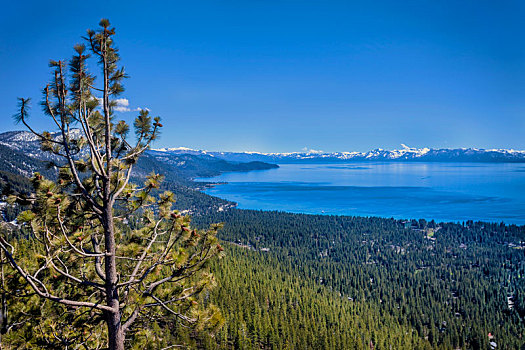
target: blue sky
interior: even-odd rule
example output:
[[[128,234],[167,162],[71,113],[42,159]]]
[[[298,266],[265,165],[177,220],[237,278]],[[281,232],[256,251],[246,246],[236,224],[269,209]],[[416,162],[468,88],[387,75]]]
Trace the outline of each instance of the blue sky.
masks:
[[[521,1],[292,1],[202,1],[196,0],[147,3],[130,1],[4,2],[0,20],[0,131],[19,129],[9,117],[16,111],[16,96],[33,97],[32,121],[39,129],[48,126],[38,107],[41,89],[49,78],[48,59],[68,59],[72,54],[72,47],[89,28],[95,28],[101,18],[108,17],[117,30],[116,41],[121,51],[122,62],[131,78],[125,82],[126,90],[122,97],[129,101],[129,108],[146,107],[163,118],[164,132],[155,147],[183,146],[210,150],[299,151],[304,147],[329,151],[364,151],[375,148],[399,148],[401,143],[414,147],[438,147],[525,148],[525,3]],[[121,119],[132,120],[135,112],[119,112]]]

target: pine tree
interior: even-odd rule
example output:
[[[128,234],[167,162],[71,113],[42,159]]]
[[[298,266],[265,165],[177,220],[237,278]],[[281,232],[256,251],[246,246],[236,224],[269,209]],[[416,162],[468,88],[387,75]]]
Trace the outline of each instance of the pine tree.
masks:
[[[152,119],[148,110],[141,110],[134,122],[135,143],[127,138],[130,128],[126,122],[115,120],[116,99],[124,90],[122,82],[127,76],[123,68],[118,66],[120,56],[113,40],[115,33],[108,20],[102,19],[98,30],[88,30],[84,45],[75,45],[75,54],[68,64],[63,61],[50,61],[53,72],[51,83],[44,88],[42,106],[58,133],[37,132],[29,124],[29,99],[19,98],[19,111],[15,116],[16,122],[21,122],[40,139],[42,149],[57,157],[58,181],[51,181],[36,173],[32,179],[34,193],[29,196],[11,196],[10,200],[31,203],[30,209],[21,213],[17,219],[29,234],[27,242],[0,237],[0,246],[16,274],[13,279],[21,279],[39,297],[60,308],[66,317],[81,326],[80,320],[94,327],[105,322],[105,330],[95,335],[85,332],[60,340],[58,347],[81,346],[102,340],[112,350],[124,350],[127,338],[144,336],[147,340],[159,325],[215,327],[223,322],[217,308],[210,304],[198,302],[200,293],[213,284],[213,278],[205,269],[207,261],[223,251],[215,236],[221,225],[213,225],[207,230],[197,231],[190,226],[190,218],[172,210],[175,195],[168,191],[158,194],[161,175],[151,173],[141,187],[130,181],[133,167],[139,157],[158,136],[162,125],[158,117]],[[90,56],[96,59],[100,68],[99,80],[87,69]],[[72,131],[75,126],[81,130],[80,137]]]

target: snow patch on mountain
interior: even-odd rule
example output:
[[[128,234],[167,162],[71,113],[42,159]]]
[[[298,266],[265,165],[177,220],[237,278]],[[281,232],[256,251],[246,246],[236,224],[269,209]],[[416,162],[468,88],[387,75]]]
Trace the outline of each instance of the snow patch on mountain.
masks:
[[[189,149],[182,147],[151,150],[150,152],[165,152],[179,154],[189,153],[196,155],[206,155],[215,157],[230,161],[260,161],[281,163],[303,161],[313,161],[317,162],[324,161],[439,161],[448,162],[446,161],[464,162],[525,162],[525,150],[503,149],[484,149],[470,148],[448,149],[414,148],[401,143],[401,149],[391,150],[387,150],[379,148],[366,152],[326,152],[304,148],[302,152],[274,153],[255,152],[251,151],[243,152],[218,152]]]
[[[326,152],[319,150],[304,148],[301,152],[269,153],[249,151],[243,152],[222,152],[192,149],[187,147],[174,147],[154,149],[147,151],[153,155],[174,154],[188,154],[198,156],[204,156],[236,162],[244,162],[259,161],[273,163],[314,162],[366,161],[416,161],[467,162],[525,162],[525,150],[507,149],[490,149],[468,148],[446,149],[418,148],[410,147],[402,143],[400,149],[390,150],[379,148],[365,152],[348,151],[338,152]],[[21,152],[36,158],[46,158],[40,149],[39,138],[30,132],[26,131],[11,131],[0,134],[0,144]],[[70,137],[75,138],[82,136],[82,130],[73,128],[70,132]],[[61,134],[53,133],[53,139],[61,140]]]
[[[0,133],[0,144],[8,147],[14,150],[19,151],[31,157],[40,159],[53,160],[59,159],[58,157],[49,153],[41,151],[40,137],[28,131],[11,131],[9,132]],[[72,139],[77,139],[84,135],[81,129],[74,128],[69,131],[69,137]],[[62,140],[62,134],[59,132],[52,132],[51,135],[53,140],[58,141]]]

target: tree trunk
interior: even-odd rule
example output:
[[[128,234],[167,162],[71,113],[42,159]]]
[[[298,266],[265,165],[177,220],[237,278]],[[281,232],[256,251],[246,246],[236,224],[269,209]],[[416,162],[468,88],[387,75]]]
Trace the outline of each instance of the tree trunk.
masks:
[[[113,219],[113,211],[111,205],[107,205],[104,209],[104,220],[105,240],[106,250],[105,265],[106,283],[107,305],[114,309],[116,311],[107,312],[106,319],[108,330],[108,340],[109,350],[124,350],[124,332],[122,327],[118,291],[117,286],[118,278],[116,268],[116,246]]]
[[[106,313],[108,332],[108,340],[109,350],[124,350],[124,334],[121,319],[118,290],[117,286],[118,280],[116,265],[116,245],[113,215],[113,204],[111,186],[112,171],[111,164],[112,157],[111,136],[111,119],[109,107],[109,74],[107,58],[108,33],[106,28],[104,28],[104,35],[101,46],[103,65],[104,88],[103,95],[103,111],[105,119],[105,139],[106,173],[102,180],[103,184],[103,201],[104,205],[103,214],[103,222],[105,238],[105,245],[106,255],[105,259],[106,291],[107,305],[114,310]]]
[[[124,350],[124,339],[125,339],[123,330],[121,320],[120,312],[116,313],[108,313],[107,318],[108,336],[109,350]]]

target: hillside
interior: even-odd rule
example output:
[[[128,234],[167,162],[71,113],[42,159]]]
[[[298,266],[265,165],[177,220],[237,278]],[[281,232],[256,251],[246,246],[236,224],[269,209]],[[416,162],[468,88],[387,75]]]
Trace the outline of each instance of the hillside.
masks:
[[[243,162],[222,160],[205,154],[194,155],[186,154],[169,154],[152,151],[148,151],[141,159],[141,163],[135,170],[136,176],[141,176],[146,172],[150,173],[152,169],[165,168],[169,170],[171,176],[176,176],[181,183],[185,180],[197,177],[211,177],[224,172],[262,170],[277,168],[277,165],[256,161]],[[49,160],[60,161],[60,158],[41,151],[40,147],[40,143],[37,137],[31,133],[26,131],[12,131],[8,132],[0,133],[0,156],[7,160],[10,153],[13,151],[17,158],[24,154],[24,161],[16,163],[11,166],[6,163],[6,171],[14,171],[17,167],[26,176],[37,169],[42,172],[42,168],[43,161]],[[72,130],[72,137],[79,137],[81,132],[77,129]],[[60,139],[58,133],[52,134],[55,139]]]
[[[149,152],[140,158],[133,170],[132,177],[135,181],[140,181],[152,172],[161,173],[164,177],[163,188],[170,188],[177,196],[177,209],[187,210],[191,213],[199,211],[216,210],[236,205],[225,200],[205,195],[198,190],[209,185],[205,182],[196,183],[191,180],[197,177],[211,177],[225,172],[262,170],[276,168],[277,165],[257,161],[244,163],[240,162],[231,162],[204,155],[168,155]],[[0,134],[0,190],[9,188],[14,190],[27,192],[30,188],[27,178],[31,177],[34,172],[38,172],[51,179],[55,178],[56,170],[49,163],[62,161],[57,157],[41,151],[39,139],[30,132],[22,131],[11,131]],[[78,130],[74,129],[73,135],[79,135]],[[57,140],[61,137],[57,134],[53,134]]]
[[[228,211],[196,217],[195,221],[203,226],[219,221],[228,223],[220,237],[233,246],[227,263],[220,263],[216,272],[222,288],[214,292],[229,316],[228,335],[233,343],[241,341],[249,348],[280,348],[292,343],[291,348],[363,349],[373,342],[375,349],[413,349],[435,348],[488,349],[490,340],[486,334],[491,333],[500,349],[521,349],[525,344],[525,263],[522,256],[525,245],[525,227],[471,222],[460,224],[414,221],[408,224],[390,219],[296,214],[232,209]]]

